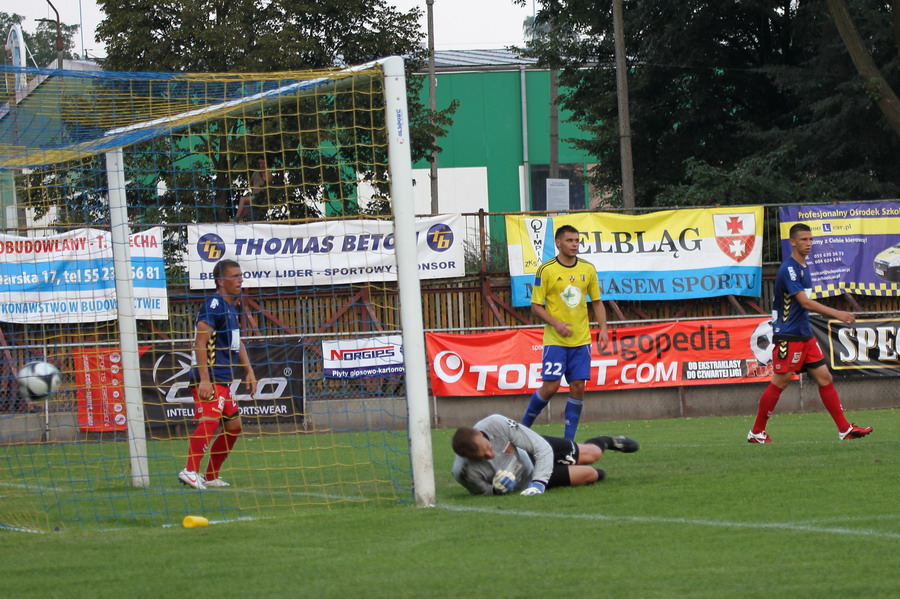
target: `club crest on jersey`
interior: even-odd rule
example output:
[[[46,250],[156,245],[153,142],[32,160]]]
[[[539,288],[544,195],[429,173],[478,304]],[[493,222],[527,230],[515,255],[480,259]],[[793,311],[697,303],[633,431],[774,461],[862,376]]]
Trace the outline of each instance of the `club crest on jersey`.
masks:
[[[565,305],[571,308],[577,307],[581,302],[582,294],[580,289],[572,285],[568,285],[560,295],[560,297]]]
[[[718,247],[730,258],[738,262],[745,260],[751,253],[755,245],[756,237],[756,230],[755,215],[751,213],[740,213],[738,214],[713,214],[714,231]]]

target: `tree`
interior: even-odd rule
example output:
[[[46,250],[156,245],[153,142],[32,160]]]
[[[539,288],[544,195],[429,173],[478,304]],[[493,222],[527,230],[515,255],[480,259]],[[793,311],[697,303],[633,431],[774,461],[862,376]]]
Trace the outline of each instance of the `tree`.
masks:
[[[896,94],[877,67],[856,26],[844,0],[827,0],[828,9],[834,21],[838,31],[859,74],[865,83],[868,92],[879,107],[896,134],[900,137],[900,101]],[[900,0],[891,0],[891,9],[894,13],[893,18],[895,43],[900,42],[900,32],[895,27],[900,21],[900,15],[896,14],[900,6]]]
[[[424,57],[423,34],[418,28],[419,8],[403,13],[381,0],[203,0],[187,3],[175,0],[132,0],[127,3],[99,0],[106,17],[97,28],[97,40],[105,43],[108,55],[105,68],[120,71],[199,72],[266,72],[333,68],[363,63],[389,55],[407,56],[411,141],[414,161],[441,149],[432,141],[446,134],[455,103],[433,115],[416,100],[424,78],[409,75]],[[202,137],[209,159],[205,181],[206,193],[215,195],[216,219],[221,219],[236,183],[232,173],[248,170],[244,154],[267,155],[287,177],[276,187],[304,196],[285,200],[285,218],[315,215],[312,202],[316,193],[308,183],[319,178],[328,198],[327,171],[340,175],[341,185],[356,184],[340,172],[341,156],[335,154],[325,168],[315,169],[312,161],[322,161],[322,155],[282,151],[291,144],[284,141],[281,132],[303,130],[271,114],[259,119],[212,124],[205,132],[189,131],[194,141]],[[248,131],[260,142],[243,153],[232,151]],[[178,189],[171,173],[158,169],[169,191]],[[383,173],[379,176],[367,176],[372,182],[387,180]],[[296,179],[308,184],[302,189],[290,183]],[[170,206],[179,202],[173,196],[165,200]],[[355,209],[348,203],[342,211]]]
[[[645,206],[666,203],[753,203],[796,200],[870,199],[895,196],[900,189],[897,140],[847,55],[824,0],[757,0],[734,2],[626,0],[625,29],[630,71],[630,93],[637,204]],[[552,4],[565,4],[557,15],[559,27],[573,34],[554,44],[538,39],[528,44],[526,51],[544,64],[562,56],[562,105],[572,111],[581,127],[592,134],[589,140],[571,142],[598,157],[600,165],[591,173],[596,187],[613,191],[619,187],[617,130],[611,3],[588,0],[554,0]],[[896,88],[900,78],[889,3],[877,0],[855,0],[851,2],[862,39],[867,43],[887,85]],[[758,185],[750,190],[746,185],[750,173]]]

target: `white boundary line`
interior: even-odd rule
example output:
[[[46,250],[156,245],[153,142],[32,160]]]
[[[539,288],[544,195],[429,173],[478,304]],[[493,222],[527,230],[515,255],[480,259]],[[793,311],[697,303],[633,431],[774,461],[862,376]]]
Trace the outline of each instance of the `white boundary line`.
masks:
[[[596,521],[669,524],[726,528],[761,530],[783,530],[808,533],[900,539],[900,533],[861,529],[853,529],[837,527],[818,527],[795,523],[737,522],[699,519],[634,516],[616,516],[600,514],[561,514],[529,511],[507,510],[499,510],[495,508],[477,508],[440,504],[436,507],[450,511],[481,513],[503,516],[581,520],[592,520]]]

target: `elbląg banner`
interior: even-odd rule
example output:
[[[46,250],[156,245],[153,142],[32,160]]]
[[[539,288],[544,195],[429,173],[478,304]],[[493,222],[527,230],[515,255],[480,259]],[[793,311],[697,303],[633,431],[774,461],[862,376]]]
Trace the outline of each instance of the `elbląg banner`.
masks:
[[[579,231],[581,238],[579,257],[592,263],[597,268],[602,299],[642,301],[684,299],[736,295],[757,297],[761,294],[763,207],[726,208],[661,211],[642,215],[627,215],[615,213],[587,213],[547,217],[525,216],[506,216],[508,248],[514,307],[530,304],[534,276],[540,264],[556,256],[554,237],[559,226],[571,225]]]

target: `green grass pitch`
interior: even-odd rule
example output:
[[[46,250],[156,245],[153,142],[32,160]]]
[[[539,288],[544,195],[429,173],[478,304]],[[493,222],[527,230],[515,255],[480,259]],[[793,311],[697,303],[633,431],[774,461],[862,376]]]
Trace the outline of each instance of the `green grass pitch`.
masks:
[[[775,415],[768,429],[775,443],[752,446],[744,441],[750,417],[582,423],[579,439],[599,434],[625,434],[642,442],[638,454],[609,453],[601,460],[608,479],[591,487],[552,490],[542,496],[474,497],[451,481],[450,429],[433,431],[438,507],[428,510],[394,502],[312,504],[290,512],[193,529],[161,525],[124,527],[103,532],[78,526],[39,535],[0,529],[0,554],[3,558],[0,597],[157,597],[174,592],[189,597],[573,597],[819,597],[847,595],[890,597],[900,595],[900,511],[897,507],[897,440],[900,427],[896,410],[856,412],[851,419],[876,430],[864,440],[840,441],[827,414]],[[0,497],[0,520],[16,507]],[[560,426],[538,426],[543,434],[561,434]],[[241,488],[205,492],[240,495]]]

